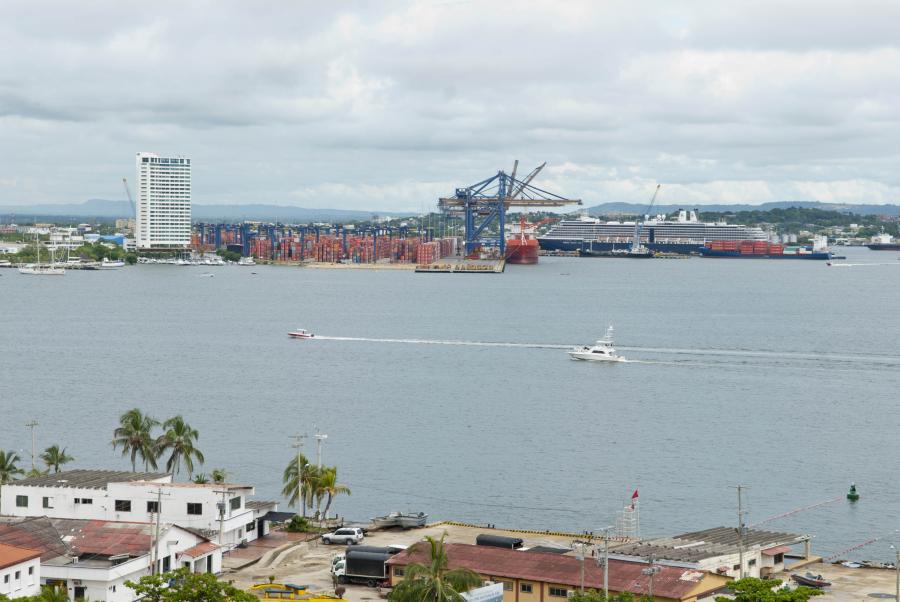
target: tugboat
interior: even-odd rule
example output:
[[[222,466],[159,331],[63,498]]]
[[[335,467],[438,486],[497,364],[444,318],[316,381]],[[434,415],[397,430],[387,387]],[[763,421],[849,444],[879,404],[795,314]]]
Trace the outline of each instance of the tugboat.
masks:
[[[615,362],[623,362],[627,360],[617,354],[613,346],[613,326],[610,325],[604,337],[600,339],[592,346],[588,346],[576,347],[568,353],[572,360]]]

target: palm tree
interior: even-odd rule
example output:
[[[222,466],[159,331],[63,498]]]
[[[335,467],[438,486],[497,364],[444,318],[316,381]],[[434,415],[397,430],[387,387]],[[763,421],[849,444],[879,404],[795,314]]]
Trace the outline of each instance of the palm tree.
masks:
[[[166,466],[169,472],[179,473],[183,463],[190,479],[193,472],[195,459],[201,465],[204,461],[204,457],[201,451],[194,446],[196,441],[199,437],[198,431],[185,422],[182,416],[178,415],[165,421],[163,427],[165,431],[158,441],[158,448],[160,455],[170,453]]]
[[[46,476],[49,472],[49,468],[45,470],[40,469],[35,467],[29,470],[25,473],[26,478],[31,478],[35,477]]]
[[[318,488],[327,499],[322,518],[327,519],[328,512],[335,496],[342,494],[350,495],[351,491],[347,486],[337,483],[336,478],[337,466],[325,468],[322,470],[318,478]]]
[[[227,470],[219,468],[221,469],[213,469],[210,475],[213,482],[217,484],[222,484],[226,482],[227,476]]]
[[[393,589],[391,600],[397,602],[465,602],[461,594],[481,584],[483,579],[471,569],[460,569],[448,570],[448,561],[444,543],[446,532],[438,540],[431,536],[426,536],[426,541],[417,543],[410,549],[413,554],[423,546],[429,545],[430,561],[428,565],[414,563],[405,567],[405,578]]]
[[[298,489],[302,499],[300,504],[303,517],[306,517],[306,509],[312,507],[312,502],[314,497],[315,485],[318,480],[318,470],[316,466],[310,464],[302,453],[292,458],[283,474],[283,487],[282,494],[288,498],[289,507],[298,504]],[[300,484],[298,488],[298,463],[302,467],[299,473]]]
[[[2,486],[12,482],[18,475],[22,475],[24,472],[17,464],[20,460],[18,454],[12,450],[8,451],[0,450],[0,492],[2,492]]]
[[[158,421],[151,417],[142,413],[139,409],[135,408],[123,414],[120,418],[120,426],[115,429],[112,444],[114,449],[122,446],[122,456],[130,455],[133,472],[136,472],[136,458],[140,456],[146,471],[150,468],[156,469],[159,455],[155,441],[152,435],[152,430],[159,425]]]
[[[55,473],[59,473],[61,465],[74,461],[74,457],[70,456],[66,453],[66,448],[60,449],[58,445],[54,445],[47,448],[40,456],[43,462],[47,465],[48,469],[52,468]]]
[[[193,482],[196,484],[205,484],[209,483],[209,479],[207,475],[204,473],[199,473],[194,477]]]

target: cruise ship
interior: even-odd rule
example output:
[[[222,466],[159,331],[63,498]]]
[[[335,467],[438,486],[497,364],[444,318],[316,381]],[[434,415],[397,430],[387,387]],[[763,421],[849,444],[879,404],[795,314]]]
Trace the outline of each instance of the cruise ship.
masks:
[[[680,210],[669,219],[663,214],[644,220],[640,240],[650,251],[688,254],[699,253],[706,243],[713,240],[752,240],[766,241],[769,235],[760,228],[719,222],[700,222],[696,210]],[[588,252],[623,250],[630,248],[635,232],[635,221],[605,221],[583,215],[576,219],[563,220],[538,239],[541,249],[549,251]]]

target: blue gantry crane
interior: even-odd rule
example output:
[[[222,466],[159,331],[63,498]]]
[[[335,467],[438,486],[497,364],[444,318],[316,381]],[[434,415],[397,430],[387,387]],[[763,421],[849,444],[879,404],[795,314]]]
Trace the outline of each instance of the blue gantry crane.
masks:
[[[439,207],[443,212],[453,215],[462,215],[465,219],[465,247],[467,256],[483,246],[498,246],[501,256],[505,256],[506,249],[505,230],[507,209],[512,206],[527,208],[559,207],[570,204],[582,205],[581,199],[568,199],[534,186],[530,184],[545,166],[546,162],[537,167],[523,179],[517,179],[518,160],[515,160],[511,176],[501,170],[496,175],[465,188],[457,188],[453,197],[439,198]]]

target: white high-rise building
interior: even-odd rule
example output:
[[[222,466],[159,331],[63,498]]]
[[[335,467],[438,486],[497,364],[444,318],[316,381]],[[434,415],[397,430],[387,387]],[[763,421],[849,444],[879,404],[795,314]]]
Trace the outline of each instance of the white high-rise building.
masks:
[[[135,232],[137,249],[169,248],[184,248],[190,246],[191,236],[191,159],[183,157],[161,157],[157,154],[141,152],[136,155],[136,217]]]

